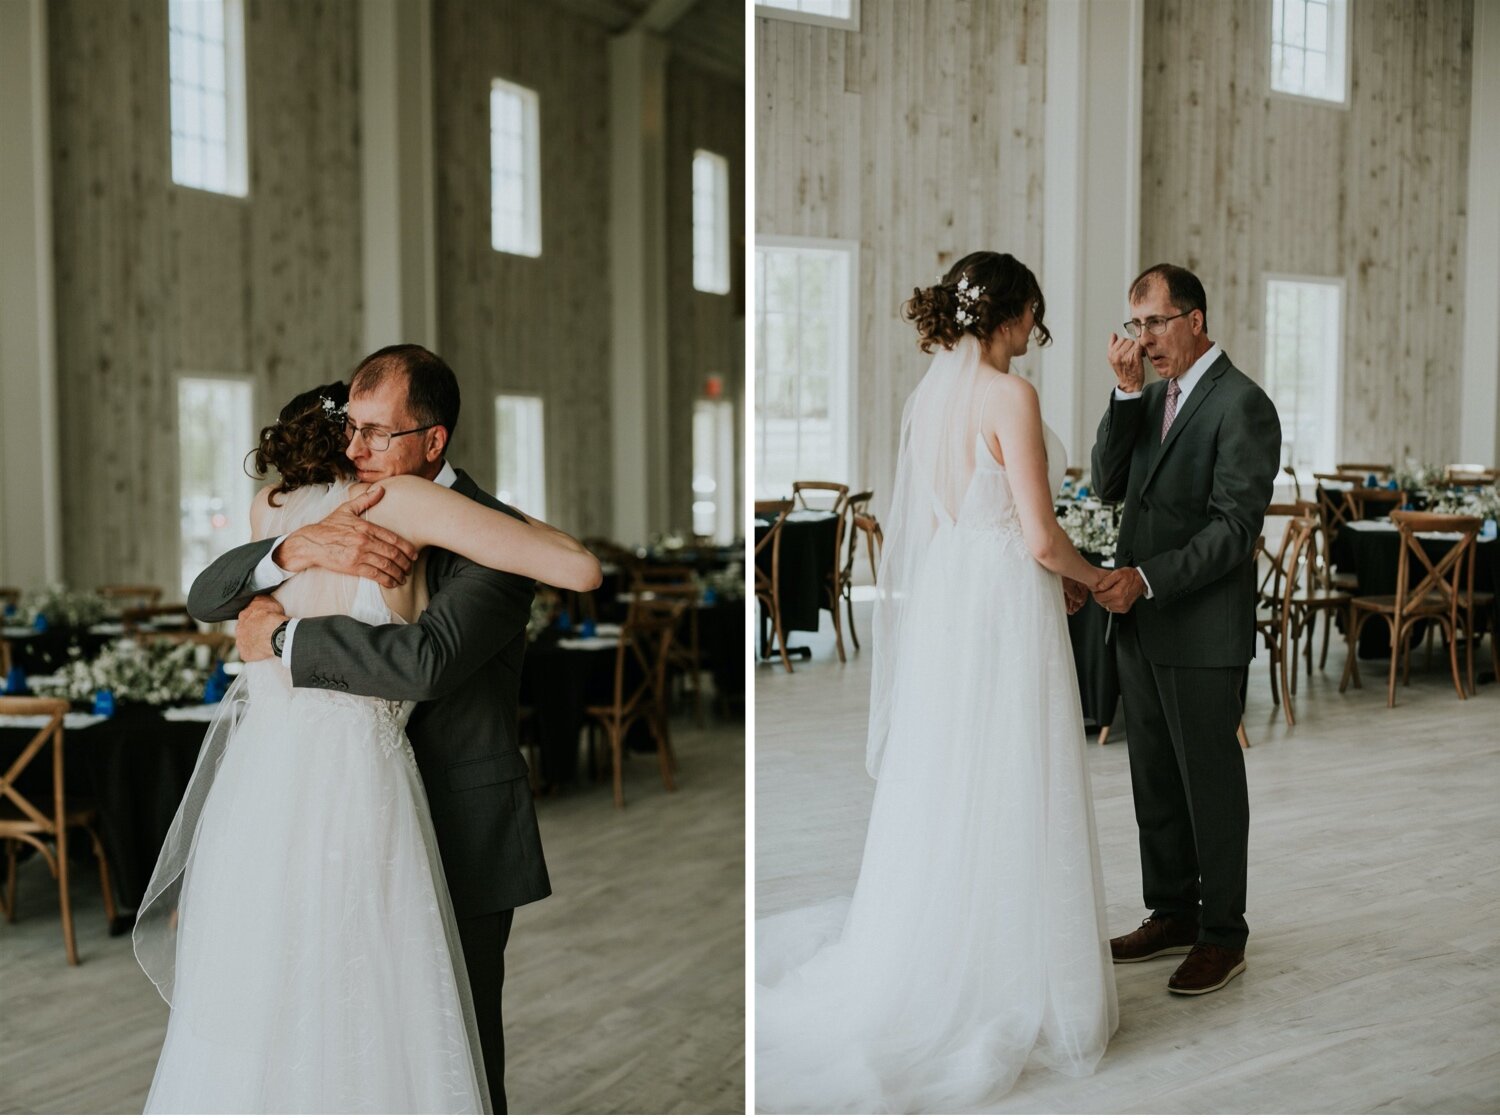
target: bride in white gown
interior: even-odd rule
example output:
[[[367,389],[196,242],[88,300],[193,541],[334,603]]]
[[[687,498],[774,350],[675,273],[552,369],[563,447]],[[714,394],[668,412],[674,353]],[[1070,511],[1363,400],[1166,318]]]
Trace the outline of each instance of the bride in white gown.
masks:
[[[403,728],[413,704],[291,686],[288,670],[274,658],[248,664],[222,703],[149,886],[135,932],[137,958],[172,1007],[147,1112],[303,1112],[490,1113],[490,1103],[461,950],[421,779]],[[574,540],[539,523],[519,521],[415,476],[386,479],[385,494],[367,517],[414,542],[455,550],[482,564],[585,590],[597,582],[597,562]],[[413,620],[424,603],[421,559],[406,587],[384,592],[372,581],[315,569],[291,577],[274,594],[289,616],[347,614],[374,625]],[[252,516],[255,538],[275,537],[320,519],[366,488],[341,479],[296,488],[275,503],[262,490]],[[282,411],[282,423],[304,423],[320,439],[344,421],[330,406],[327,431],[319,430],[320,394],[339,393],[340,384],[305,394]],[[343,472],[337,459],[329,458],[328,478]]]
[[[1008,369],[1034,332],[1045,343],[1042,295],[1030,270],[1009,256],[984,251],[959,260],[939,284],[917,291],[905,308],[935,359],[905,407],[896,483],[878,578],[867,766],[878,782],[854,896],[757,921],[757,1107],[776,1112],[941,1112],[981,1106],[1007,1091],[1029,1061],[1075,1076],[1091,1074],[1118,1024],[1076,675],[1064,613],[1104,574],[1081,559],[1055,520],[1053,502],[1067,460],[1061,442],[1041,421],[1035,389]]]

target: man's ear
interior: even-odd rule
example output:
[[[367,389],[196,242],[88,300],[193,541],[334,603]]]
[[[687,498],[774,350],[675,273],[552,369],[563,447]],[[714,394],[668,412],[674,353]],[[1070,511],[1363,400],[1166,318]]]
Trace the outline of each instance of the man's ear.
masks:
[[[429,438],[425,457],[428,462],[435,462],[441,460],[445,454],[449,439],[449,433],[446,427],[439,425],[430,429],[428,433]]]

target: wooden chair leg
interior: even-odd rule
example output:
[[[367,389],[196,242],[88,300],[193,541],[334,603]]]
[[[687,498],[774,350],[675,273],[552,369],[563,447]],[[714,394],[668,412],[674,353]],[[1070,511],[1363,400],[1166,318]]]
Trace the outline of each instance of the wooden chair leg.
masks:
[[[793,674],[793,668],[788,655],[785,636],[782,624],[779,602],[779,595],[773,595],[772,604],[772,620],[778,648],[784,667],[788,674]]]
[[[1450,664],[1454,684],[1460,700],[1465,700],[1467,696],[1464,685],[1464,680],[1460,670],[1457,649],[1457,635],[1456,626],[1446,630]]]
[[[1391,658],[1388,676],[1388,709],[1394,707],[1394,699],[1396,687],[1398,670],[1402,661],[1403,642],[1398,638],[1396,622],[1392,618],[1391,625],[1392,629],[1391,642]],[[1405,635],[1407,639],[1404,647],[1409,654],[1409,646],[1410,628],[1405,628]],[[1406,659],[1409,672],[1409,655]]]
[[[112,925],[118,916],[116,904],[113,895],[108,863],[101,840],[92,827],[89,832],[99,870],[106,917]]]
[[[1330,641],[1330,635],[1333,628],[1334,612],[1330,609],[1321,611],[1323,615],[1324,623],[1322,648],[1319,666],[1320,671],[1326,670],[1326,663]]]
[[[1105,724],[1100,727],[1098,737],[1098,744],[1103,745],[1107,743],[1111,728],[1110,724]]]
[[[1281,683],[1283,712],[1288,726],[1295,726],[1295,721],[1293,705],[1296,684],[1288,682],[1288,659],[1292,663],[1292,679],[1294,682],[1297,664],[1296,634],[1288,634],[1285,624],[1282,629],[1284,637],[1290,635],[1293,642],[1292,648],[1288,651],[1284,646],[1278,659]]]
[[[861,648],[854,619],[852,595],[845,597],[845,602],[847,609],[849,631],[856,651]]]
[[[56,842],[60,904],[64,937],[69,965],[75,966],[79,964],[71,903],[69,892],[67,841],[66,834],[68,828],[64,827],[58,831]]]
[[[841,612],[839,608],[841,600],[840,581],[836,574],[832,583],[830,603],[832,607],[831,611],[836,637],[836,649],[840,663],[847,663],[843,641]]]
[[[1236,736],[1242,750],[1250,749],[1250,743],[1244,726],[1243,717],[1239,723]]]

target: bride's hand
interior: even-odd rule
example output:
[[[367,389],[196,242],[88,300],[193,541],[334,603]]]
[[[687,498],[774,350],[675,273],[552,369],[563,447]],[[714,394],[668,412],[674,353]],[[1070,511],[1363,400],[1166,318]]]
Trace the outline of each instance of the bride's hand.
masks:
[[[1070,578],[1064,577],[1063,582],[1065,597],[1066,609],[1069,616],[1075,614],[1087,600],[1089,595],[1089,590],[1086,585]]]
[[[387,589],[405,584],[419,550],[404,538],[363,518],[362,514],[379,501],[385,492],[377,483],[360,496],[341,505],[321,521],[301,527],[287,537],[273,555],[273,561],[285,570],[295,573],[313,567],[371,579]]]

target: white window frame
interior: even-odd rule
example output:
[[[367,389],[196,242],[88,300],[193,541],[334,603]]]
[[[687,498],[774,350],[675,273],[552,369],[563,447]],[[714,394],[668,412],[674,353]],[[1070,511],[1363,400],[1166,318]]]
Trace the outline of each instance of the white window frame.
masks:
[[[202,181],[187,181],[178,177],[186,171],[178,166],[176,116],[173,110],[178,82],[173,76],[173,39],[170,20],[171,4],[168,0],[168,78],[167,119],[169,178],[175,188],[196,190],[227,197],[246,198],[249,192],[248,143],[244,21],[242,0],[212,0],[221,6],[224,33],[225,137],[225,177],[222,189]],[[206,0],[191,0],[200,4]]]
[[[850,7],[850,14],[846,17],[831,16],[802,10],[798,7],[785,7],[773,2],[756,2],[755,13],[757,17],[777,19],[856,32],[860,30],[860,0],[848,0]],[[807,0],[789,0],[795,4],[805,3]]]
[[[1328,362],[1335,372],[1332,384],[1325,384],[1322,401],[1326,435],[1315,458],[1323,460],[1315,464],[1316,469],[1331,470],[1343,454],[1342,420],[1345,388],[1344,354],[1345,348],[1344,332],[1347,319],[1347,281],[1341,276],[1279,273],[1266,272],[1262,277],[1261,291],[1264,385],[1269,394],[1271,387],[1271,352],[1272,341],[1269,314],[1270,284],[1279,282],[1323,285],[1335,289],[1338,301],[1338,320],[1326,343],[1329,348]],[[1305,486],[1308,480],[1299,472]]]
[[[184,496],[182,451],[183,431],[182,391],[185,381],[242,387],[246,390],[248,400],[247,411],[248,423],[242,444],[231,439],[225,446],[239,457],[239,471],[243,476],[243,509],[230,511],[227,526],[232,533],[218,553],[251,541],[252,536],[249,515],[255,493],[267,481],[258,481],[247,473],[253,466],[248,454],[256,447],[259,430],[256,420],[258,401],[258,394],[254,377],[245,374],[181,370],[174,377],[177,437],[174,447],[178,527],[176,536],[178,551],[177,566],[184,594],[190,589],[191,580],[185,577],[185,559],[181,521]]]
[[[1269,94],[1273,98],[1284,99],[1325,107],[1349,108],[1351,99],[1352,73],[1350,44],[1352,35],[1351,18],[1352,0],[1328,0],[1327,55],[1330,68],[1343,70],[1341,77],[1331,77],[1325,88],[1339,90],[1339,96],[1322,96],[1300,91],[1283,90],[1277,87],[1274,55],[1279,31],[1278,18],[1287,4],[1300,4],[1305,8],[1306,0],[1274,0],[1270,5],[1268,36],[1266,40]]]
[[[692,163],[693,190],[693,282],[696,291],[725,296],[731,292],[729,160],[724,156],[702,148],[695,150]],[[705,202],[698,189],[700,166],[707,166],[712,176],[711,196],[705,200],[710,212],[707,224],[699,222],[700,204]]]
[[[830,396],[830,417],[842,413],[843,423],[833,422],[835,467],[843,476],[824,480],[844,481],[851,484],[856,471],[855,450],[859,445],[859,416],[853,403],[859,399],[859,309],[860,241],[851,239],[759,235],[755,239],[755,249],[779,249],[836,251],[847,255],[846,306],[847,333],[844,376],[836,378]],[[792,493],[771,493],[762,491],[760,454],[761,446],[760,408],[756,407],[751,436],[752,453],[756,471],[751,482],[757,498],[789,499]],[[751,324],[755,348],[751,354],[759,354],[761,321],[759,260],[757,256],[754,277],[754,317]]]
[[[491,246],[495,251],[535,258],[542,254],[542,209],[540,183],[540,129],[539,96],[536,90],[496,77],[491,83],[489,132],[490,136],[490,188]],[[497,158],[497,143],[495,113],[495,95],[502,92],[519,99],[521,107],[521,166],[522,194],[521,233],[519,241],[500,243],[500,234],[495,218],[494,198]]]
[[[735,404],[722,396],[718,398],[703,397],[695,400],[693,416],[693,519],[692,528],[694,535],[708,535],[717,545],[733,542],[739,529],[737,510],[734,442]],[[697,432],[700,415],[705,415],[712,426],[714,442],[712,472],[715,489],[711,503],[713,507],[713,526],[711,532],[699,533],[697,518],[700,500],[696,486],[698,453]]]
[[[538,393],[524,392],[503,392],[496,395],[494,405],[496,469],[496,496],[505,503],[515,507],[539,520],[547,520],[546,422],[547,418],[546,397]],[[534,449],[527,443],[527,456],[533,458],[531,465],[537,472],[534,500],[529,494],[518,497],[511,494],[506,485],[508,480],[502,476],[501,414],[507,401],[522,401],[535,402],[538,412],[535,427],[536,444]]]

